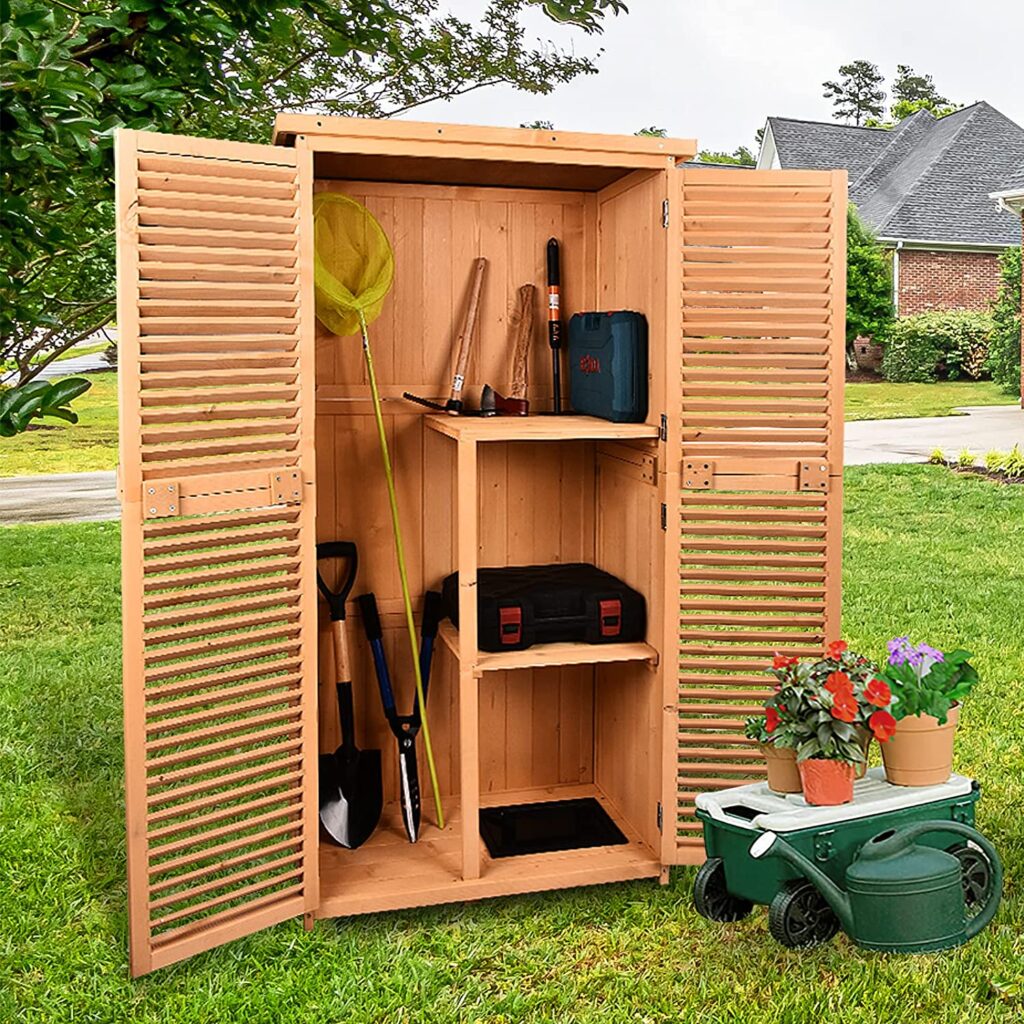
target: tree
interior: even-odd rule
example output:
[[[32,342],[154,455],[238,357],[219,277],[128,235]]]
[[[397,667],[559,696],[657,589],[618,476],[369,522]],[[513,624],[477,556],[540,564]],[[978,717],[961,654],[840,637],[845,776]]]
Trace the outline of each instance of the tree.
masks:
[[[928,110],[939,118],[962,107],[938,93],[931,75],[917,74],[909,65],[897,65],[897,74],[893,82],[892,91],[893,103],[889,111],[894,121],[899,122],[920,110]]]
[[[756,158],[748,147],[741,145],[731,153],[720,151],[702,150],[697,153],[697,161],[704,163],[731,164],[742,166],[756,166]]]
[[[604,16],[626,11],[622,0],[489,0],[480,19],[470,22],[442,12],[440,0],[365,0],[340,5],[332,0],[252,0],[242,5],[215,0],[77,0],[73,3],[14,0],[6,10],[0,42],[4,87],[0,102],[3,273],[0,278],[0,382],[24,384],[63,351],[113,319],[113,129],[122,126],[249,140],[266,139],[275,110],[284,108],[363,116],[386,116],[502,82],[540,95],[577,76],[596,72],[593,61],[542,42],[528,43],[522,22],[525,9],[538,3],[551,18],[572,23],[588,33],[600,33]]]
[[[642,128],[635,133],[635,135],[649,137],[666,138],[668,134],[667,129],[654,126],[650,126],[648,127]]]
[[[861,220],[853,204],[849,204],[847,220],[847,342],[849,350],[857,336],[870,337],[879,342],[883,341],[895,314],[892,292],[893,284],[891,254],[878,243],[870,229]]]
[[[877,66],[865,60],[858,60],[839,67],[840,79],[822,83],[825,91],[822,96],[833,99],[834,117],[862,127],[869,117],[881,118],[884,109],[885,91],[882,87],[884,78]]]

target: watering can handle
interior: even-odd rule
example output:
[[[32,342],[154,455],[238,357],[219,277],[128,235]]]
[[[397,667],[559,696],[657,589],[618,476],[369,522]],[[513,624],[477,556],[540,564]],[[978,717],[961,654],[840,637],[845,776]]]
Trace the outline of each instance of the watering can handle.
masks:
[[[965,930],[968,938],[972,938],[982,931],[994,917],[1000,901],[1003,881],[1003,871],[1001,861],[995,847],[973,827],[954,821],[925,821],[900,829],[893,838],[908,841],[926,833],[941,832],[960,835],[976,844],[986,856],[992,869],[991,885],[985,905],[977,915],[967,923]]]

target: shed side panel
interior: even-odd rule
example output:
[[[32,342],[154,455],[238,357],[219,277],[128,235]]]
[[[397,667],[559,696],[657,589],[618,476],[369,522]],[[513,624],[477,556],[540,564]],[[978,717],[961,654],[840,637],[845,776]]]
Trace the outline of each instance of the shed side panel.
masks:
[[[681,334],[676,372],[680,398],[669,433],[679,455],[678,501],[669,511],[669,558],[675,551],[677,570],[670,575],[678,621],[677,749],[670,792],[676,807],[675,848],[678,862],[697,862],[704,856],[700,824],[693,814],[696,796],[764,777],[764,763],[753,742],[743,736],[745,718],[759,713],[774,681],[765,673],[775,652],[816,657],[839,632],[843,375],[844,371],[846,172],[748,172],[687,168],[681,171]]]
[[[314,578],[313,315],[308,298],[312,267],[310,154],[306,151],[123,131],[117,142],[117,204],[126,800],[132,974],[138,975],[316,907],[317,897],[316,710],[315,699],[316,602]]]

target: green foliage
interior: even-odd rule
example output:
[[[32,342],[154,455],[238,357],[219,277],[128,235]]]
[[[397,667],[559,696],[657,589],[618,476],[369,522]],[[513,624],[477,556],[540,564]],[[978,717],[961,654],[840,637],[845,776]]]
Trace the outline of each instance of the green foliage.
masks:
[[[944,379],[957,380],[966,377],[977,380],[984,374],[993,322],[990,313],[965,310],[927,312],[896,320],[889,329],[882,369],[884,377],[891,382],[918,382]]]
[[[651,126],[642,128],[635,133],[638,136],[665,138],[668,134],[667,129],[655,126]]]
[[[1021,386],[1021,287],[1022,259],[1020,246],[1003,251],[1000,257],[1001,281],[998,293],[992,307],[993,329],[989,344],[987,368],[995,382],[1008,393],[1018,394]]]
[[[47,417],[57,418],[73,424],[78,422],[78,415],[70,409],[70,402],[91,387],[91,382],[81,377],[71,377],[52,383],[45,381],[32,381],[26,384],[0,391],[0,437],[11,437],[27,429],[32,419]]]
[[[698,151],[697,160],[703,163],[728,164],[743,166],[756,166],[756,158],[748,147],[741,145],[732,152],[704,150]]]
[[[847,342],[851,343],[859,336],[866,336],[878,341],[884,341],[895,314],[892,297],[893,286],[891,253],[879,245],[871,231],[858,216],[855,206],[851,203],[848,207],[847,224]]]
[[[1005,455],[1002,461],[1001,469],[1005,477],[1010,480],[1017,481],[1024,480],[1024,451],[1022,451],[1020,445],[1016,444],[1010,452]]]
[[[934,465],[946,465],[947,461],[946,455],[942,449],[936,446],[931,452],[928,459],[928,463]]]
[[[862,125],[868,117],[880,118],[883,112],[886,93],[882,87],[884,78],[877,66],[866,60],[858,60],[839,67],[839,79],[822,82],[824,98],[833,100],[834,118]]]
[[[762,745],[767,745],[773,742],[773,737],[768,732],[766,728],[766,717],[763,715],[746,718],[744,726],[744,736]]]
[[[119,126],[265,142],[275,110],[285,109],[380,117],[501,82],[538,95],[595,68],[591,59],[526,37],[525,16],[541,0],[489,0],[472,22],[447,13],[439,0],[364,0],[352,5],[328,0],[251,0],[241,5],[208,0],[78,0],[74,3],[16,0],[5,6],[0,45],[5,87],[0,95],[2,221],[0,243],[4,270],[0,278],[0,364],[15,367],[0,374],[25,384],[51,359],[109,322],[113,315],[113,130]],[[588,33],[599,33],[603,17],[627,10],[621,0],[549,0],[540,5],[550,18],[571,23]]]
[[[897,655],[891,655],[889,663],[883,668],[881,675],[893,690],[893,715],[897,720],[921,714],[931,715],[944,725],[952,705],[963,700],[978,681],[978,672],[969,664],[970,652],[958,648],[937,660],[929,654],[916,656],[912,653],[902,661],[892,661]]]
[[[1000,472],[1005,458],[1005,454],[997,450],[991,450],[984,455],[984,464],[986,469],[991,473]]]
[[[893,103],[890,110],[891,115],[895,122],[899,122],[920,110],[928,110],[937,117],[943,117],[961,108],[960,104],[955,103],[938,92],[931,75],[916,73],[910,66],[897,64],[897,73],[892,86]]]
[[[959,451],[956,461],[956,466],[963,469],[975,467],[976,462],[976,456],[968,449],[964,448]]]

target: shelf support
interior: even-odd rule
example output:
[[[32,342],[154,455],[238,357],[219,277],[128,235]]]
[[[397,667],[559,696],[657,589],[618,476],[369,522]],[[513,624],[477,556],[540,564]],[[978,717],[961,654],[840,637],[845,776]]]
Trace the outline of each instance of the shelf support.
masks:
[[[476,591],[478,547],[477,447],[474,440],[458,440],[457,445],[457,563],[459,575],[459,712],[460,734],[460,798],[462,815],[462,878],[475,879],[480,877],[479,802],[479,686],[474,669],[477,653],[477,604]]]

